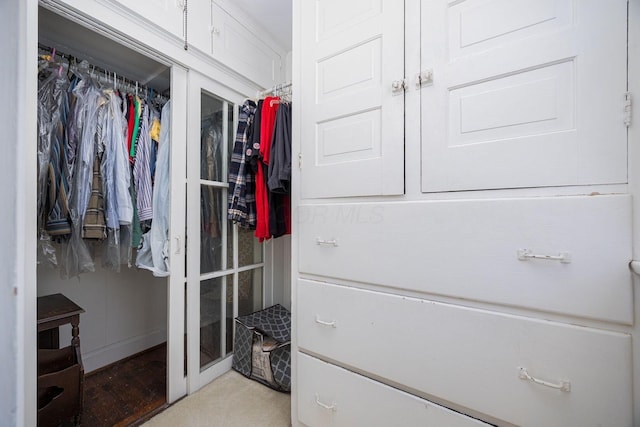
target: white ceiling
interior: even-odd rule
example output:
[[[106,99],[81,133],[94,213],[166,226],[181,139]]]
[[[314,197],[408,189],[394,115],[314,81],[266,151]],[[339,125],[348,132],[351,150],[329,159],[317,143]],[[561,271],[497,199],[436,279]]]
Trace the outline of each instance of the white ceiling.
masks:
[[[292,50],[292,0],[234,0],[233,3],[238,7],[251,16],[255,18],[257,22],[261,23],[265,31],[269,32],[276,42],[288,51]]]

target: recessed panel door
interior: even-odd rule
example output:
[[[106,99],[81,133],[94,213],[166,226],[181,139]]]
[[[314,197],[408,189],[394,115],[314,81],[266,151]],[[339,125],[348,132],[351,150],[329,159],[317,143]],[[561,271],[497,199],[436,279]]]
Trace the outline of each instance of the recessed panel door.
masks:
[[[303,30],[301,43],[303,44],[299,87],[304,108],[301,112],[301,175],[302,197],[308,198],[403,194],[404,188],[404,93],[402,87],[404,72],[404,2],[385,0],[360,0],[354,1],[316,0],[300,2]]]
[[[623,0],[483,0],[443,1],[422,2],[421,62],[423,71],[432,71],[432,81],[421,88],[422,116],[422,189],[426,192],[575,185],[625,183],[627,179],[627,130],[625,124],[627,1]]]

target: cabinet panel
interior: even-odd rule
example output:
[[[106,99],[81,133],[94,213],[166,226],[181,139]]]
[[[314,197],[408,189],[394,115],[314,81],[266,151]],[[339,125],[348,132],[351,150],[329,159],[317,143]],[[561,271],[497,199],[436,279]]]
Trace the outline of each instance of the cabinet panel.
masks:
[[[399,426],[416,426],[479,427],[488,425],[479,421],[369,379],[304,354],[299,353],[297,357],[299,377],[298,384],[298,412],[300,421],[309,426]]]
[[[392,92],[393,80],[401,80],[404,74],[404,6],[389,0],[362,0],[351,2],[335,0],[301,2],[302,24],[305,28],[301,41],[301,80],[299,86],[305,108],[301,112],[301,144],[302,164],[301,175],[302,197],[311,198],[395,194],[402,194],[404,190],[404,125],[403,121],[404,103],[403,91]]]
[[[624,122],[624,95],[626,91],[626,31],[627,19],[626,0],[602,1],[469,0],[462,2],[422,2],[421,68],[433,70],[433,84],[422,87],[422,187],[424,192],[572,185],[623,183],[627,181],[627,134]]]
[[[149,0],[142,2],[135,2],[124,0],[114,0],[131,10],[135,12],[154,23],[159,27],[181,38],[183,37],[183,10],[178,1],[172,0]]]
[[[475,309],[303,280],[298,280],[298,344],[301,351],[310,352],[371,374],[440,402],[446,402],[520,426],[629,426],[632,422],[631,335],[580,327]],[[325,399],[339,403],[336,397],[328,395]]]
[[[212,2],[208,0],[188,3],[188,23],[187,27],[188,33],[188,43],[198,49],[207,54],[211,55],[212,51],[212,40],[214,35],[212,27],[213,17]]]
[[[211,53],[215,58],[253,81],[266,88],[271,87],[280,82],[281,64],[282,59],[279,54],[262,41],[251,29],[243,25],[213,1],[212,6],[212,25],[210,29],[212,34]]]
[[[633,322],[631,274],[628,265],[631,255],[631,199],[627,196],[586,196],[580,197],[381,203],[377,204],[303,205],[299,207],[299,272],[429,293],[629,324]],[[571,260],[518,259],[518,250],[529,250],[530,254],[556,256],[567,251]]]

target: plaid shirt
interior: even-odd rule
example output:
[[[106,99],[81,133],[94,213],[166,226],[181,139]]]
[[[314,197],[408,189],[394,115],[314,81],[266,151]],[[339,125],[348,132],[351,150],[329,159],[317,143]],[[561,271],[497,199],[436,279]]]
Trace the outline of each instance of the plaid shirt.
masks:
[[[255,229],[256,223],[255,178],[253,171],[246,161],[247,151],[252,149],[248,146],[250,139],[249,138],[256,110],[256,104],[251,100],[247,100],[240,109],[237,132],[230,163],[229,174],[228,207],[228,218],[244,228]]]

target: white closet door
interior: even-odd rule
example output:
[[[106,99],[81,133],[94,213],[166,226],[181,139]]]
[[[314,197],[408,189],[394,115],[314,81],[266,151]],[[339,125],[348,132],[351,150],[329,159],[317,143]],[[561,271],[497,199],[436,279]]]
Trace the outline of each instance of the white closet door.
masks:
[[[256,34],[251,28],[244,25],[216,3],[211,2],[211,24],[210,28],[211,44],[211,53],[214,58],[262,86],[266,88],[273,86],[281,81],[281,67],[282,59],[279,53],[275,51]]]
[[[626,67],[627,0],[484,0],[448,1],[422,1],[421,70],[433,70],[433,83],[422,87],[422,187],[425,192],[463,190],[620,183],[627,182],[627,133],[624,121],[624,106],[627,76]]]
[[[189,77],[189,99],[187,157],[187,293],[187,374],[188,394],[192,393],[231,368],[230,348],[226,348],[232,334],[231,319],[235,318],[234,283],[233,274],[229,274],[233,261],[229,259],[229,249],[233,248],[234,232],[226,217],[228,162],[234,119],[234,107],[232,102],[239,102],[238,95],[200,74],[190,70]]]
[[[203,75],[191,70],[189,74],[189,99],[187,123],[186,196],[187,249],[186,264],[187,387],[189,395],[231,369],[234,339],[234,319],[264,308],[264,260],[263,245],[253,237],[253,232],[240,229],[227,219],[227,212],[229,164],[239,120],[239,106],[243,101],[242,95]]]
[[[183,38],[183,8],[180,1],[170,0],[151,0],[136,2],[125,0],[114,0],[117,2],[155,24],[159,27],[170,32],[174,35]]]
[[[187,394],[187,384],[184,370],[185,358],[185,286],[186,270],[185,255],[186,191],[185,180],[187,172],[186,165],[187,152],[186,147],[186,112],[188,108],[188,73],[186,69],[174,64],[171,73],[171,157],[170,163],[171,171],[171,182],[170,195],[171,199],[170,224],[170,239],[168,243],[170,254],[170,274],[167,292],[168,309],[167,326],[167,402],[171,404]]]
[[[402,194],[404,190],[404,90],[392,91],[392,84],[404,77],[404,2],[385,0],[316,0],[301,2],[302,52],[299,88],[304,108],[301,112],[301,175],[302,197],[307,198]]]

